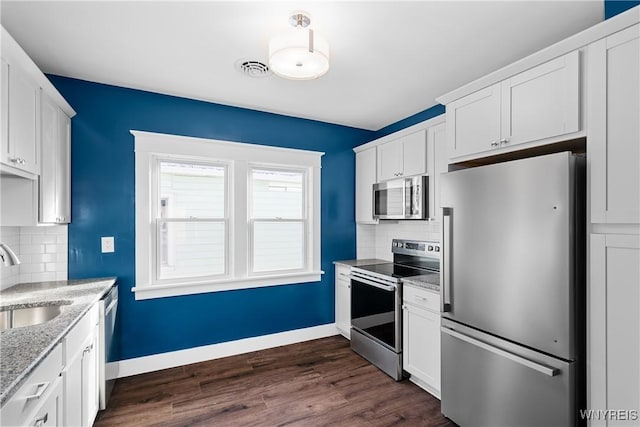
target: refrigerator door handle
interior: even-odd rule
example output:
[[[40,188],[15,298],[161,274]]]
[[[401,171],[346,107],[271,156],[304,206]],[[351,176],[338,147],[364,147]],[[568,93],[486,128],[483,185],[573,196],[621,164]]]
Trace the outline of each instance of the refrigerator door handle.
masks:
[[[544,374],[552,377],[559,374],[559,369],[550,367],[530,360],[520,356],[493,346],[469,336],[443,326],[441,327],[441,331],[453,337],[461,340],[502,357],[503,357]]]
[[[441,271],[443,284],[441,295],[441,312],[447,312],[451,311],[451,274],[451,245],[452,208],[444,207],[443,210],[443,239],[442,244],[443,248],[442,253],[442,267]]]

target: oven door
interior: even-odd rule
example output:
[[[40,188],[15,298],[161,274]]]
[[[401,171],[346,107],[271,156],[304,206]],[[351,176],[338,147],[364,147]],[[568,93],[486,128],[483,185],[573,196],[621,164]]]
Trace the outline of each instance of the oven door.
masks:
[[[360,277],[352,273],[351,278],[351,327],[395,352],[400,353],[402,348],[401,341],[401,297],[398,285],[378,282],[378,281]]]

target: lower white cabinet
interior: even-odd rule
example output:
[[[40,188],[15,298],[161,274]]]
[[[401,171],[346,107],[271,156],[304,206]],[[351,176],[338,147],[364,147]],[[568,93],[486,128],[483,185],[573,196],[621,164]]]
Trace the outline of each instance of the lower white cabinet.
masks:
[[[441,340],[440,331],[439,294],[425,289],[404,284],[403,289],[403,369],[411,375],[410,380],[440,399],[441,379],[440,374],[441,364],[440,345]]]
[[[98,360],[97,356],[98,348],[98,309],[97,304],[80,320],[67,336],[65,340],[67,358],[67,362],[63,371],[65,406],[65,425],[72,426],[91,426],[98,411]]]
[[[350,280],[350,267],[342,264],[335,264],[335,316],[336,326],[340,333],[350,340],[351,297]]]
[[[41,425],[62,425],[61,420],[62,409],[61,405],[60,374],[64,363],[62,345],[57,345],[28,377],[24,383],[2,407],[0,411],[0,425],[9,426],[36,425],[36,420],[41,419]],[[47,418],[47,423],[44,422],[43,418]]]
[[[63,381],[61,376],[57,376],[55,380],[51,385],[51,391],[44,400],[27,425],[38,427],[60,427],[64,426],[63,419],[64,408],[63,407]]]
[[[588,408],[595,410],[640,410],[640,235],[604,234],[592,234],[590,241],[590,254],[588,306],[589,319],[588,348]],[[609,419],[591,420],[591,426],[625,426],[638,425],[638,420]]]

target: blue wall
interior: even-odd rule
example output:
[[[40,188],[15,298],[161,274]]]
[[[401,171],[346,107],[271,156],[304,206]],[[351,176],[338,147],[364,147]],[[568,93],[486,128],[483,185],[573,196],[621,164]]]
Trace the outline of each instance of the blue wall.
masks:
[[[640,0],[605,0],[604,4],[605,14],[605,19],[608,19],[616,15],[640,4]]]
[[[72,121],[72,222],[69,227],[69,278],[117,276],[119,280],[120,302],[116,332],[117,359],[125,359],[334,322],[333,260],[355,258],[356,250],[354,214],[354,147],[370,140],[373,132],[302,119],[104,85],[55,76],[48,77],[77,112]],[[136,301],[130,289],[135,285],[134,141],[130,129],[320,151],[327,153],[322,159],[321,208],[322,234],[322,269],[326,272],[321,282]],[[100,254],[100,236],[114,236],[116,252],[111,254]]]
[[[389,125],[376,131],[372,139],[377,139],[387,135],[398,131],[410,126],[445,113],[445,106],[437,103],[436,105],[413,115]]]

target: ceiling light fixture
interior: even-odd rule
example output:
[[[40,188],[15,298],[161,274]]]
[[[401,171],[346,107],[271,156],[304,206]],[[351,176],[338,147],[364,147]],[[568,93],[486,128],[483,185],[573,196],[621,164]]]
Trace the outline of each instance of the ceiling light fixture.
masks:
[[[303,12],[294,12],[289,21],[294,28],[286,33],[273,37],[269,44],[269,67],[274,74],[287,79],[298,80],[309,80],[319,78],[329,70],[329,46],[327,41],[308,27],[311,21],[309,15]]]

